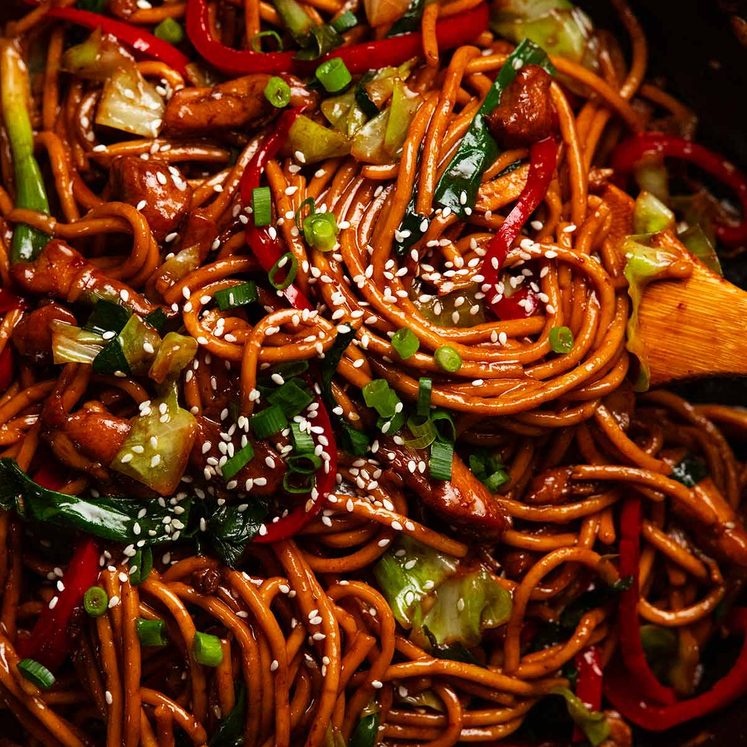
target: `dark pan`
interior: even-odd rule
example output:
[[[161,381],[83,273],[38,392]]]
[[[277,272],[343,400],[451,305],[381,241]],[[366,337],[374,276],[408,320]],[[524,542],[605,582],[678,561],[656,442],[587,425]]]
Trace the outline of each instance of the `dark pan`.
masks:
[[[747,164],[747,48],[739,40],[740,26],[743,40],[747,43],[747,0],[631,0],[632,5],[646,32],[650,51],[650,74],[697,112],[699,119],[698,136],[701,141],[719,151],[744,168]],[[739,702],[724,711],[664,734],[636,733],[634,745],[640,747],[747,747],[747,702]],[[747,380],[721,379],[700,381],[678,387],[689,399],[747,406]],[[580,0],[580,4],[600,27],[619,31],[619,38],[626,38],[609,4],[600,0]],[[725,274],[733,282],[747,289],[747,253],[724,262]],[[0,0],[0,23],[20,13],[21,4],[15,0]],[[558,742],[553,745],[545,743],[545,747],[559,747]]]

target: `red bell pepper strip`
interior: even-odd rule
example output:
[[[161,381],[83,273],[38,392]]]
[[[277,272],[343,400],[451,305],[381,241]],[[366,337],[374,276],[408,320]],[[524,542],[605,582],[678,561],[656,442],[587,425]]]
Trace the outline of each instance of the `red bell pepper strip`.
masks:
[[[683,138],[659,132],[645,132],[624,141],[618,145],[613,154],[611,164],[615,171],[625,174],[632,172],[641,159],[649,155],[657,155],[679,159],[693,164],[731,188],[736,194],[740,203],[742,219],[737,225],[717,224],[715,228],[718,239],[729,245],[736,245],[747,241],[747,178],[737,167],[718,154],[701,145]]]
[[[40,467],[35,473],[32,478],[33,481],[42,487],[51,490],[58,491],[64,486],[66,481],[56,463],[52,462],[47,462]]]
[[[602,703],[603,673],[600,663],[599,650],[594,645],[578,653],[573,660],[577,669],[576,694],[584,704],[592,711],[599,711]],[[577,727],[574,729],[573,742],[582,742],[586,740],[582,731]]]
[[[621,668],[613,668],[605,680],[605,695],[612,704],[626,719],[647,730],[659,732],[668,730],[678,725],[705,715],[728,705],[747,693],[747,608],[737,608],[731,616],[728,625],[730,630],[743,636],[742,648],[730,671],[709,690],[698,696],[668,705],[663,705],[647,702],[635,682],[631,682],[629,675]]]
[[[77,546],[75,550],[62,580],[65,589],[58,593],[52,607],[48,606],[43,609],[33,629],[30,638],[18,640],[18,650],[21,657],[35,659],[51,670],[59,668],[64,662],[70,652],[71,641],[67,631],[75,609],[81,605],[86,590],[95,583],[99,573],[99,549],[97,543],[91,538],[84,538]]]
[[[230,48],[215,39],[211,34],[207,0],[187,0],[186,21],[186,32],[194,47],[205,60],[226,74],[237,75],[255,73],[310,72],[321,60],[309,62],[297,59],[294,51],[265,53]],[[341,47],[331,52],[323,58],[339,57],[344,61],[349,71],[354,74],[362,73],[374,67],[396,66],[422,54],[422,33],[413,32],[386,39]],[[473,41],[487,27],[489,18],[488,5],[483,3],[473,9],[438,22],[436,32],[439,49],[451,49]]]
[[[93,30],[100,28],[104,32],[113,35],[121,42],[140,54],[160,60],[184,75],[190,59],[172,45],[165,41],[142,29],[118,20],[92,12],[70,7],[53,7],[48,10],[47,15],[53,18],[69,21]]]
[[[512,209],[488,245],[481,269],[485,284],[496,286],[500,281],[502,269],[513,244],[518,237],[522,228],[545,197],[557,163],[558,149],[557,143],[553,137],[548,137],[533,144],[530,149],[530,166],[526,185]],[[489,304],[496,315],[501,319],[509,319],[530,316],[537,309],[537,299],[529,290],[523,289],[507,297],[502,295],[495,302],[489,298],[493,294],[488,290]]]
[[[255,541],[262,543],[274,542],[294,536],[316,516],[323,507],[324,497],[334,489],[337,470],[337,450],[335,438],[329,415],[323,402],[317,397],[318,409],[314,423],[322,427],[328,444],[325,450],[330,458],[317,470],[315,486],[312,491],[310,500],[303,506],[298,506],[285,517],[265,524],[266,533],[255,535]],[[302,110],[292,109],[284,112],[276,123],[271,134],[267,136],[247,166],[240,181],[239,188],[241,199],[245,206],[250,204],[253,190],[258,187],[268,161],[276,156],[283,144],[293,123]],[[265,271],[269,271],[284,253],[280,240],[271,234],[268,227],[257,227],[250,221],[246,229],[247,243]],[[309,300],[295,285],[291,284],[283,292],[290,305],[299,310],[310,309],[314,307]]]
[[[642,519],[641,502],[639,498],[628,498],[623,504],[620,517],[619,564],[620,577],[632,577],[632,582],[629,588],[620,592],[619,615],[618,613],[620,650],[622,660],[628,672],[629,681],[628,685],[637,697],[665,704],[674,703],[677,699],[674,691],[660,682],[651,669],[646,658],[641,639],[638,608],[640,596],[639,583],[639,569],[640,537],[642,529]]]

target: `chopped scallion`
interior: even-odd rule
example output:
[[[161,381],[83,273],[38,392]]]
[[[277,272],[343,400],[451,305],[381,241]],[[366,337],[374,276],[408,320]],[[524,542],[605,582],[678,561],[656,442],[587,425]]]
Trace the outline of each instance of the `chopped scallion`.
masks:
[[[307,215],[304,214],[308,211],[308,216],[312,215],[316,213],[315,204],[315,200],[310,197],[304,200],[295,212],[295,220],[296,226],[299,230],[303,230],[303,223]]]
[[[451,480],[453,455],[454,449],[453,444],[438,440],[431,444],[430,450],[429,469],[431,477],[438,480]]]
[[[297,454],[302,454],[314,451],[314,442],[310,433],[306,431],[301,430],[299,423],[292,421],[290,425],[291,427],[291,436],[294,447],[294,452]]]
[[[272,217],[272,199],[270,189],[266,186],[257,187],[252,190],[252,205],[253,217],[255,226],[260,227],[267,226],[271,223]]]
[[[436,428],[430,418],[419,416],[411,416],[407,421],[407,425],[413,437],[412,439],[406,439],[404,444],[410,448],[421,449],[430,446],[435,440],[437,436]]]
[[[375,379],[362,387],[362,392],[366,405],[375,409],[382,418],[388,419],[394,416],[400,401],[398,396],[389,386],[388,382],[384,379]]]
[[[251,418],[251,426],[254,433],[259,440],[264,439],[279,432],[287,426],[287,420],[280,406],[274,404],[269,407],[255,414]]]
[[[391,339],[392,346],[398,354],[400,358],[404,360],[412,356],[418,351],[420,343],[419,339],[411,329],[404,327],[396,332]]]
[[[353,28],[358,24],[358,20],[353,12],[348,10],[343,13],[331,22],[331,25],[337,33],[341,34]]]
[[[248,281],[231,287],[216,291],[213,296],[218,306],[222,311],[246,305],[257,301],[258,297],[256,285],[255,281]]]
[[[462,365],[462,360],[460,355],[456,349],[448,345],[442,345],[435,351],[434,358],[438,366],[443,370],[447,372],[453,373],[459,370]]]
[[[278,290],[284,290],[290,286],[293,282],[297,273],[298,265],[297,259],[292,253],[288,252],[281,256],[268,272],[268,277],[269,281],[274,288]],[[287,268],[285,276],[281,281],[277,279],[278,274]]]
[[[287,82],[278,76],[272,76],[269,80],[264,90],[264,96],[275,108],[284,108],[290,103],[291,95],[291,89]]]
[[[315,71],[315,76],[324,87],[327,92],[332,93],[338,93],[348,86],[352,80],[351,74],[342,59],[338,57],[333,57],[320,64]]]
[[[258,33],[253,36],[250,42],[250,45],[253,51],[258,52],[269,51],[262,48],[262,40],[266,38],[272,38],[275,42],[275,48],[273,51],[283,51],[283,44],[282,39],[276,31],[272,30],[267,30]]]
[[[222,475],[225,480],[231,480],[237,474],[251,461],[254,456],[254,449],[251,443],[248,443],[226,461],[221,469]]]
[[[174,19],[169,17],[160,22],[154,29],[155,36],[171,44],[178,44],[182,42],[184,38],[184,30],[180,23]]]
[[[55,677],[44,665],[30,658],[25,658],[18,662],[18,669],[24,678],[41,689],[46,690],[50,688],[55,682]]]
[[[554,327],[550,330],[549,337],[549,341],[551,348],[555,353],[562,354],[571,352],[573,348],[574,342],[573,334],[569,328],[565,326]]]
[[[164,647],[168,642],[168,638],[166,632],[166,626],[164,621],[160,619],[148,619],[140,618],[136,620],[136,631],[141,645],[148,647]]]
[[[417,405],[417,414],[422,417],[428,416],[431,406],[432,384],[432,379],[425,377],[421,377],[419,380],[419,385]]]
[[[287,381],[277,389],[272,391],[267,397],[268,401],[280,407],[287,418],[291,418],[305,410],[315,397],[304,387],[299,385],[295,380],[292,379]]]
[[[312,452],[306,452],[299,454],[292,454],[287,457],[287,465],[291,471],[301,474],[314,474],[319,468],[322,462],[321,458]]]
[[[83,599],[84,610],[90,617],[99,617],[107,611],[108,607],[108,594],[101,586],[91,586],[85,593]]]
[[[130,582],[134,585],[138,585],[144,582],[149,576],[153,566],[153,561],[152,550],[149,546],[137,550],[136,554],[130,559]]]
[[[308,244],[314,248],[324,252],[331,251],[336,246],[339,229],[334,214],[330,213],[315,213],[306,217],[303,222],[303,230],[305,239]]]
[[[220,639],[214,635],[197,631],[193,640],[192,650],[194,658],[197,662],[206,666],[215,667],[221,664],[223,657],[223,652]]]
[[[283,478],[283,487],[286,492],[294,494],[301,494],[308,493],[313,489],[315,482],[315,476],[312,474],[306,474],[298,472],[287,472]]]
[[[456,427],[453,419],[450,413],[444,410],[438,409],[430,413],[430,418],[436,429],[440,440],[452,443],[456,440]]]

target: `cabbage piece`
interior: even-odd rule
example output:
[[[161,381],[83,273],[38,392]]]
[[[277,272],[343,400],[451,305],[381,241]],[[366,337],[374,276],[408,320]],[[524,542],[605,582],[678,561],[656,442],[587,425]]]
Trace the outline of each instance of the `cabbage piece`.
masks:
[[[391,23],[401,17],[407,10],[411,0],[364,0],[363,4],[368,22],[373,27]]]
[[[178,375],[194,358],[198,349],[198,343],[194,338],[169,331],[164,338],[157,352],[149,371],[149,377],[161,384],[165,379]]]
[[[436,551],[410,538],[403,538],[398,547],[385,554],[374,568],[374,575],[396,618],[403,627],[410,630],[412,639],[420,645],[437,650],[446,650],[451,646],[475,647],[479,644],[484,630],[497,627],[505,623],[511,615],[512,601],[510,593],[499,584],[486,568],[468,564],[456,558]]]
[[[592,68],[596,63],[596,47],[591,20],[584,12],[567,0],[499,0],[495,3],[490,27],[500,35],[516,43],[527,38],[544,48],[549,55],[557,55]]]
[[[101,334],[74,326],[60,320],[53,320],[51,324],[53,361],[55,364],[74,363],[80,363],[91,364],[106,344]]]
[[[341,95],[326,99],[321,103],[321,110],[334,129],[351,138],[366,122],[366,114],[357,106],[355,91],[351,90]]]
[[[700,223],[689,227],[678,234],[679,240],[683,243],[690,253],[698,259],[713,272],[723,276],[723,271],[713,243]]]
[[[285,151],[294,155],[299,151],[302,155],[305,163],[313,163],[336,157],[345,156],[350,152],[350,142],[346,136],[334,130],[327,128],[306,116],[300,114],[291,127],[286,144]]]
[[[654,233],[673,227],[675,222],[674,213],[659,199],[653,194],[647,191],[641,191],[635,201],[633,217],[634,230],[636,234]]]
[[[67,50],[62,59],[62,67],[76,76],[91,80],[103,81],[104,85],[98,105],[95,123],[145,137],[156,137],[159,133],[165,106],[164,100],[138,70],[134,58],[121,47],[114,36],[102,33],[99,28],[84,42]]]
[[[430,640],[439,645],[448,645],[460,643],[469,648],[479,644],[484,630],[498,627],[508,621],[512,610],[512,600],[510,592],[498,584],[484,567],[465,574],[460,573],[440,584],[435,591],[433,604],[423,618],[421,628]]]
[[[358,130],[353,139],[351,153],[359,161],[377,164],[391,163],[391,158],[384,146],[384,142],[389,116],[389,108],[374,117]]]
[[[638,312],[644,289],[651,282],[665,273],[667,269],[677,258],[670,253],[660,248],[649,247],[642,243],[651,237],[648,235],[634,235],[626,238],[622,248],[627,261],[624,270],[624,275],[628,282],[628,292],[632,306],[627,325],[627,349],[637,357],[640,367],[639,375],[634,387],[636,391],[647,391],[651,374],[645,358],[645,350],[638,334]]]
[[[399,78],[394,81],[389,115],[384,136],[384,148],[392,156],[397,155],[402,148],[408,132],[410,124],[421,102],[420,95],[409,90]]]
[[[590,710],[568,687],[556,686],[550,690],[550,694],[561,695],[565,700],[569,715],[576,725],[584,734],[593,747],[598,747],[610,736],[610,727],[603,712]]]
[[[152,402],[148,411],[133,419],[130,432],[121,449],[111,463],[111,468],[144,484],[161,495],[169,496],[176,490],[183,475],[196,434],[196,420],[192,414],[179,406],[176,387],[171,387],[166,397]]]
[[[398,549],[385,553],[374,568],[374,574],[382,591],[389,603],[395,617],[402,626],[408,628],[412,625],[413,617],[419,604],[437,585],[457,571],[458,559],[439,553],[408,537],[403,537]]]

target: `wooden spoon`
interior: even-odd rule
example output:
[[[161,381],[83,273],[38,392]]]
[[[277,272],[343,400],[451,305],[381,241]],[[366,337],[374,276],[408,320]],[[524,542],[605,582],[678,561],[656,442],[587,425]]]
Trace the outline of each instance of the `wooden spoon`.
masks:
[[[651,387],[675,380],[723,375],[747,375],[747,293],[710,270],[693,256],[670,234],[666,240],[668,250],[676,251],[682,260],[692,265],[692,274],[687,279],[654,281],[644,291],[639,310],[639,331],[649,366]]]

